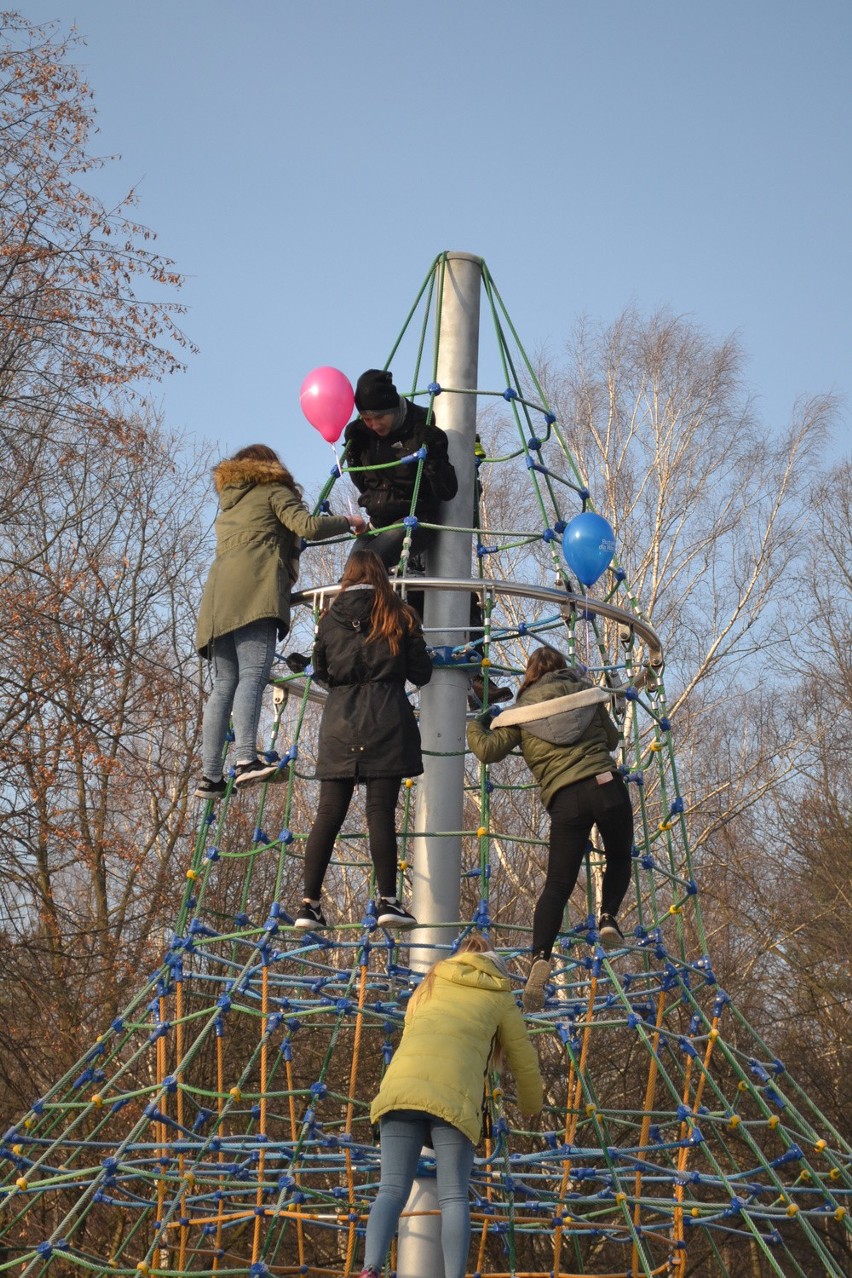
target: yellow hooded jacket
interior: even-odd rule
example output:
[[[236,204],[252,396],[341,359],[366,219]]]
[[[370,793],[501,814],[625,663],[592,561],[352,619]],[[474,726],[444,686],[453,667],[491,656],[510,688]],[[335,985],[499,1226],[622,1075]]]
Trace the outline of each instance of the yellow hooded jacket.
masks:
[[[420,1110],[443,1119],[459,1129],[476,1145],[480,1137],[485,1074],[494,1039],[501,1046],[515,1079],[518,1105],[524,1114],[537,1114],[542,1104],[542,1085],[537,1056],[511,991],[511,983],[488,954],[463,952],[440,962],[435,968],[431,992],[416,998],[407,1010],[403,1035],[371,1108],[371,1121],[376,1122],[383,1114],[400,1109]]]

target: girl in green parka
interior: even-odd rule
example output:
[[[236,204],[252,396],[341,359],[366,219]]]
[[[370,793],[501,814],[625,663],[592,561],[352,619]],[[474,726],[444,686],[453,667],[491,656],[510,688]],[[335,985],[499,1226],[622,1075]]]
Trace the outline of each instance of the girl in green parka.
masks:
[[[531,1117],[541,1110],[543,1088],[536,1054],[514,999],[511,982],[500,959],[483,936],[474,933],[461,942],[455,955],[432,966],[413,996],[406,1011],[404,1032],[371,1108],[371,1120],[381,1124],[381,1182],[367,1224],[363,1278],[378,1278],[403,1208],[409,1196],[423,1145],[434,1148],[445,1278],[463,1278],[466,1272],[470,1238],[469,1183],[481,1130],[484,1085],[492,1054],[509,1064],[516,1081],[518,1107]]]
[[[549,856],[545,883],[534,912],[532,945],[533,959],[523,999],[527,1011],[539,1011],[544,1004],[546,984],[551,970],[551,954],[569,897],[576,883],[593,825],[597,825],[603,842],[606,863],[597,939],[608,950],[624,942],[616,917],[630,881],[633,838],[633,815],[627,788],[610,755],[619,742],[618,730],[604,707],[610,695],[569,668],[563,653],[545,644],[531,655],[513,709],[501,716],[498,728],[490,728],[485,715],[468,724],[468,746],[482,763],[498,762],[518,746],[541,791],[541,799],[550,817]]]
[[[301,539],[322,540],[348,531],[363,532],[367,525],[361,516],[312,516],[301,499],[301,489],[271,447],[255,443],[221,462],[213,472],[221,510],[215,523],[216,553],[202,596],[196,635],[196,650],[213,664],[213,687],[205,708],[202,736],[203,777],[195,791],[196,798],[214,798],[224,793],[222,755],[229,722],[232,716],[235,738],[235,782],[238,788],[261,780],[275,772],[278,765],[257,758],[257,734],[263,693],[274,659],[276,638],[283,638],[289,629],[291,588],[297,579]]]

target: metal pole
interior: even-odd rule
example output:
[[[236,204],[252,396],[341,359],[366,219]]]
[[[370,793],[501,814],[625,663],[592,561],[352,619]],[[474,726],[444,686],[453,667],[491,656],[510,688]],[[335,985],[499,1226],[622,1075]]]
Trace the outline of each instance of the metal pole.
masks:
[[[418,785],[412,887],[413,910],[421,925],[416,935],[417,947],[411,959],[424,971],[440,954],[429,950],[449,937],[445,925],[459,919],[467,677],[464,671],[438,666],[420,698],[420,727],[426,772]],[[437,267],[444,272],[438,335],[437,382],[447,392],[435,397],[435,421],[448,436],[450,457],[458,479],[458,495],[442,507],[442,522],[452,527],[470,528],[473,524],[476,395],[448,392],[477,389],[481,259],[468,254],[451,253]],[[452,648],[463,642],[470,615],[469,595],[459,592],[427,591],[424,622],[429,646]],[[471,532],[440,531],[427,559],[430,576],[467,579],[471,574]]]
[[[411,966],[424,970],[442,955],[436,947],[453,933],[442,925],[459,920],[467,677],[464,671],[439,666],[420,696],[420,724],[425,770],[417,792],[412,905],[421,926],[414,935],[418,945],[411,950]],[[443,274],[436,381],[449,392],[477,387],[481,258],[453,252],[438,265]],[[443,393],[435,399],[436,422],[448,435],[450,456],[458,479],[458,495],[442,509],[442,522],[452,527],[471,528],[473,522],[476,395]],[[405,1212],[436,1212],[399,1221],[397,1278],[443,1278],[444,1270],[436,1189],[433,1177],[416,1178]],[[431,647],[456,647],[461,643],[470,618],[470,599],[464,591],[426,591],[424,624]],[[427,558],[430,576],[467,579],[471,574],[471,532],[441,531]]]

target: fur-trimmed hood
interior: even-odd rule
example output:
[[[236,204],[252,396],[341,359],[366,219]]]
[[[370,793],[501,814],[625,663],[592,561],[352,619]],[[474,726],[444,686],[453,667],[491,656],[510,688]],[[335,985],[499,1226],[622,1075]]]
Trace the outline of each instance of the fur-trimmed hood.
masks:
[[[254,485],[283,484],[291,488],[295,485],[292,476],[279,462],[248,459],[239,460],[225,459],[214,468],[213,475],[216,490],[220,495],[223,489],[230,486],[243,487]]]
[[[276,620],[279,639],[285,635],[289,627],[291,588],[298,575],[298,563],[302,540],[313,541],[343,535],[349,530],[350,520],[346,515],[312,515],[303,502],[299,490],[288,470],[277,461],[227,459],[216,465],[213,474],[220,510],[215,522],[216,556],[204,588],[196,632],[196,651],[209,660],[214,640],[259,620]]]

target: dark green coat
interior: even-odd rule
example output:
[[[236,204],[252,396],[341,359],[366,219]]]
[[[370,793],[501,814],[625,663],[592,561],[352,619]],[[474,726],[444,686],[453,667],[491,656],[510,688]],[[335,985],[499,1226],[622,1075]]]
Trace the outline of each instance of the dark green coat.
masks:
[[[589,726],[577,741],[569,745],[556,745],[526,731],[520,726],[487,728],[477,719],[468,724],[467,733],[469,747],[481,762],[492,763],[502,759],[518,746],[540,789],[543,804],[547,808],[558,790],[577,781],[613,769],[614,763],[610,753],[618,744],[619,734],[611,718],[602,705],[598,705]],[[590,684],[579,681],[570,671],[556,671],[544,676],[518,698],[518,706],[537,704],[548,699],[566,696]]]
[[[220,512],[215,524],[216,556],[204,588],[197,625],[196,650],[209,660],[212,640],[260,619],[275,619],[281,639],[289,629],[291,588],[297,577],[300,539],[321,540],[349,531],[349,520],[344,516],[312,516],[297,493],[285,482],[290,476],[278,463],[253,460],[225,460],[214,469],[214,483],[219,494]]]

